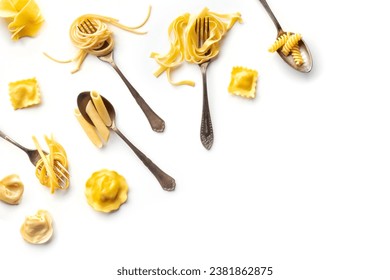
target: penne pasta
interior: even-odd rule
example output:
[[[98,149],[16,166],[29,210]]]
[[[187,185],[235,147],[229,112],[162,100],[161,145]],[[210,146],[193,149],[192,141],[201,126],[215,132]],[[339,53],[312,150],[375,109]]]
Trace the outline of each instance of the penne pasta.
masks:
[[[110,126],[112,122],[108,112],[101,97],[99,93],[95,91],[91,91],[90,95],[94,105],[98,113],[105,125],[109,127]]]
[[[91,141],[96,147],[100,148],[104,145],[103,144],[99,136],[96,131],[96,129],[92,125],[87,122],[81,114],[79,110],[80,109],[75,109],[74,112],[74,114],[79,123],[88,137]]]
[[[105,125],[103,121],[93,104],[92,101],[89,101],[86,107],[86,112],[92,121],[103,141],[105,143],[108,141],[110,132],[106,125]]]

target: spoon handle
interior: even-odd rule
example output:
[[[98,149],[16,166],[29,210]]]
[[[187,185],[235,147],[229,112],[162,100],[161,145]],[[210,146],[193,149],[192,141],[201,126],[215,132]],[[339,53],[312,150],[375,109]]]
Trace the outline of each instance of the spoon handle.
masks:
[[[110,64],[121,78],[126,85],[132,95],[144,113],[148,120],[153,130],[157,132],[163,132],[165,128],[165,124],[164,120],[159,117],[150,107],[137,91],[131,84],[124,75],[116,64],[113,57],[113,51],[107,55],[97,57],[101,60]]]
[[[272,11],[268,4],[266,0],[259,0],[267,12],[268,14],[271,18],[278,31],[278,32],[282,30],[282,28]]]
[[[151,172],[156,178],[159,182],[162,188],[167,191],[173,191],[175,188],[176,184],[174,178],[173,178],[164,172],[156,165],[144,154],[127,139],[118,128],[114,127],[112,127],[112,128],[122,140],[124,140],[127,144],[134,152],[138,157],[145,165]]]

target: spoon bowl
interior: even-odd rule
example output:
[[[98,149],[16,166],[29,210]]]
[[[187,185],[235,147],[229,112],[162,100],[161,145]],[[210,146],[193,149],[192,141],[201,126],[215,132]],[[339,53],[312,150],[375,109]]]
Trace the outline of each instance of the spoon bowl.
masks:
[[[167,191],[173,191],[176,185],[175,180],[170,176],[164,172],[155,164],[144,154],[125,137],[121,131],[117,128],[115,123],[116,115],[115,110],[113,106],[107,99],[100,95],[111,119],[111,126],[107,126],[114,131],[133,151],[144,164],[151,172],[156,178],[159,182],[162,188]],[[77,102],[78,108],[81,114],[87,122],[93,126],[94,125],[91,119],[88,115],[86,111],[86,107],[88,102],[92,100],[89,91],[85,91],[80,93],[77,98]]]
[[[304,62],[302,65],[298,66],[295,62],[292,56],[292,55],[285,56],[280,50],[277,51],[280,57],[289,65],[294,69],[303,73],[307,73],[311,71],[313,63],[313,59],[310,51],[307,45],[303,39],[301,39],[298,44]],[[259,0],[271,18],[277,30],[277,37],[275,38],[279,38],[282,35],[287,33],[282,28],[269,6],[266,0]],[[292,35],[295,34],[292,32],[288,32]]]

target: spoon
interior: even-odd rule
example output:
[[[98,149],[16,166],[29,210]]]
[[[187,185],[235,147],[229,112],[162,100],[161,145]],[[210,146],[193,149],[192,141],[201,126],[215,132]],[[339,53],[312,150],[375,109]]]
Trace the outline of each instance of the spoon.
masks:
[[[101,96],[102,99],[111,119],[111,125],[108,127],[111,129],[127,144],[157,179],[164,190],[169,191],[173,191],[176,185],[175,180],[164,172],[157,166],[135,146],[129,141],[117,127],[115,121],[116,115],[115,110],[112,104],[105,98]],[[88,103],[91,99],[89,90],[88,92],[83,92],[78,95],[77,102],[78,108],[81,114],[87,122],[88,122],[92,125],[94,124],[86,112],[86,107]]]
[[[298,44],[300,49],[300,51],[304,60],[303,64],[299,66],[295,64],[293,57],[290,55],[286,56],[279,50],[277,51],[281,58],[289,65],[293,68],[301,72],[306,73],[310,72],[312,68],[313,62],[312,56],[308,47],[305,43],[304,40],[301,39]],[[282,35],[287,33],[282,28],[266,1],[267,0],[259,0],[271,18],[277,30],[277,38],[278,38]],[[291,36],[295,33],[290,32]]]

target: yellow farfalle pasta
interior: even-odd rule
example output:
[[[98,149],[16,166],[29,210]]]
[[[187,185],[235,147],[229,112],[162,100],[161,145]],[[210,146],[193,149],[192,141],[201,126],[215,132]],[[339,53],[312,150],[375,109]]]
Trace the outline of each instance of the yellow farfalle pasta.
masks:
[[[231,75],[231,80],[228,89],[229,93],[243,97],[248,98],[255,98],[258,73],[256,70],[252,70],[244,67],[233,67]]]
[[[86,14],[79,17],[72,23],[69,32],[70,38],[74,46],[79,49],[79,50],[75,57],[69,60],[59,60],[52,57],[45,53],[46,56],[55,61],[61,63],[68,63],[74,61],[76,62],[76,68],[71,72],[73,73],[77,72],[80,68],[87,55],[90,54],[97,56],[105,55],[111,52],[114,47],[114,43],[113,32],[108,27],[108,25],[113,25],[123,30],[137,34],[145,34],[146,32],[137,31],[138,29],[145,25],[150,16],[151,10],[151,6],[149,6],[148,14],[144,21],[139,25],[132,27],[121,24],[117,19],[105,16],[93,14]],[[92,31],[97,30],[91,34],[87,33],[88,29]]]
[[[285,33],[280,36],[279,36],[272,46],[270,47],[268,51],[270,52],[274,52],[281,48],[287,41],[290,35],[290,33]]]
[[[20,232],[24,240],[32,244],[42,244],[48,242],[53,235],[53,231],[52,218],[48,211],[44,210],[38,210],[35,215],[27,216],[25,220],[20,229]]]
[[[24,108],[39,104],[41,101],[40,96],[40,92],[38,83],[35,77],[30,79],[26,79],[13,82],[9,82],[9,94],[10,100],[12,105],[15,110]]]
[[[7,176],[1,180],[0,181],[0,200],[6,203],[14,205],[19,204],[20,201],[22,197],[24,190],[24,186],[18,175],[14,174]]]
[[[292,48],[291,52],[292,58],[293,56],[294,61],[297,66],[301,66],[304,62],[302,55],[300,51],[300,49],[298,45],[296,45]]]
[[[67,155],[63,147],[51,136],[51,138],[45,136],[45,140],[49,148],[48,154],[45,154],[35,136],[33,136],[33,140],[36,147],[39,152],[41,159],[37,162],[36,167],[35,173],[41,184],[49,188],[50,188],[51,193],[54,193],[56,189],[68,189],[70,182],[69,177],[68,166],[68,162]],[[57,167],[61,165],[63,168],[63,170]]]
[[[291,35],[283,46],[282,50],[281,51],[285,56],[289,55],[289,54],[294,46],[297,45],[298,45],[298,43],[301,39],[302,38],[301,34],[297,33]]]
[[[17,40],[22,37],[28,36],[32,37],[36,35],[41,27],[44,21],[44,19],[38,6],[34,0],[0,0],[0,17],[6,18],[9,23],[8,28],[12,34],[11,38],[14,40]]]
[[[101,170],[93,173],[86,183],[85,193],[87,200],[88,204],[96,210],[103,212],[111,212],[118,209],[127,200],[128,186],[124,177],[117,173],[117,172],[105,169]]]
[[[237,21],[242,22],[241,16],[239,13],[227,14],[219,14],[211,11],[207,8],[205,8],[198,14],[192,14],[186,13],[176,18],[170,25],[168,29],[168,34],[170,41],[170,51],[165,54],[160,54],[152,51],[151,56],[160,66],[158,70],[153,74],[157,77],[166,72],[169,82],[174,85],[187,85],[194,86],[194,81],[186,80],[175,82],[171,79],[171,73],[173,69],[180,65],[183,61],[198,64],[217,56],[220,50],[220,42],[223,37],[232,27]],[[201,48],[197,48],[197,36],[195,30],[196,19],[209,17],[210,35]]]

